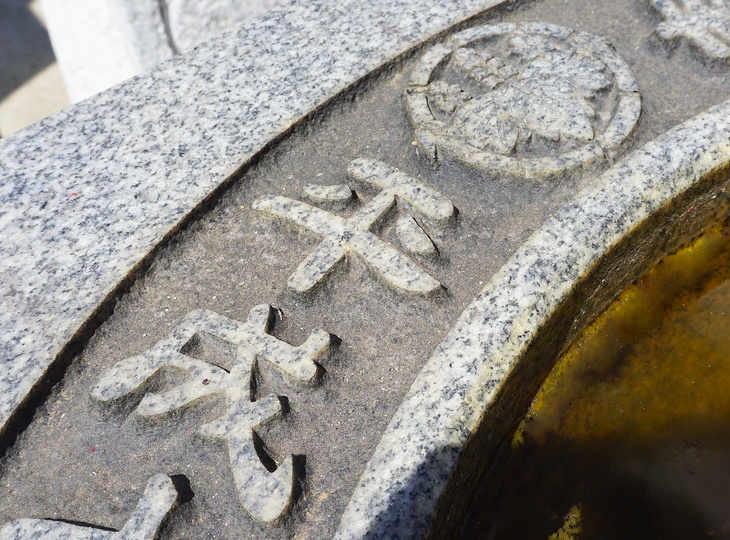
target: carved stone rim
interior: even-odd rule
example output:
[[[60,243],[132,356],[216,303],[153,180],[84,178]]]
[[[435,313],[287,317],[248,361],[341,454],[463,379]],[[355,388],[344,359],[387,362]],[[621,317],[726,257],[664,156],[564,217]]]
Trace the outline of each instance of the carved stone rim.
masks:
[[[436,45],[426,52],[412,73],[410,82],[405,91],[406,109],[419,147],[433,160],[441,154],[446,154],[466,163],[491,172],[503,173],[514,177],[537,178],[549,177],[614,157],[622,144],[632,133],[638,121],[641,109],[641,100],[635,80],[628,66],[607,41],[593,34],[574,30],[553,24],[534,23],[499,23],[467,29],[452,36],[444,43]],[[509,33],[538,34],[566,39],[571,38],[591,51],[594,57],[602,61],[611,72],[618,91],[618,102],[614,115],[603,133],[581,147],[563,154],[540,158],[518,158],[496,154],[447,137],[443,134],[446,124],[435,117],[431,111],[425,93],[434,71],[447,60],[456,49],[495,36]]]
[[[5,219],[0,244],[0,271],[5,276],[0,321],[4,337],[0,343],[5,368],[0,383],[0,442],[6,446],[25,425],[24,405],[35,407],[49,387],[44,377],[60,377],[60,366],[69,362],[76,343],[84,344],[120,295],[176,230],[195,219],[198,204],[229,183],[237,171],[304,118],[367,75],[453,25],[495,7],[505,0],[445,0],[424,10],[422,0],[379,0],[372,2],[311,0],[273,10],[144,74],[0,140],[0,182]],[[304,57],[318,58],[317,62],[303,62],[284,45],[304,30],[308,39],[299,41],[296,51]],[[180,114],[180,104],[194,107],[201,114]],[[80,248],[77,239],[88,237],[94,240]],[[165,182],[158,181],[159,168],[164,167]]]
[[[687,243],[706,227],[730,214],[727,170],[730,166],[730,100],[676,127],[626,157],[592,183],[534,233],[490,281],[467,308],[424,367],[392,419],[360,479],[343,516],[336,538],[415,537],[448,537],[459,530],[471,497],[495,452],[529,405],[538,386],[559,353],[623,288],[666,255]]]

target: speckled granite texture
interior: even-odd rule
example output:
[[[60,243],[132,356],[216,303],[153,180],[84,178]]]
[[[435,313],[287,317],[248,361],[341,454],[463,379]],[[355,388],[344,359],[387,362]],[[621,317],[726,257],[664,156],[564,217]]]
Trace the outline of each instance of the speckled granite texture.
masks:
[[[299,201],[280,196],[263,196],[252,204],[255,210],[285,219],[324,237],[323,241],[300,265],[288,281],[289,288],[297,293],[308,293],[321,284],[337,265],[344,261],[349,250],[359,255],[377,275],[392,288],[404,294],[433,294],[441,288],[441,284],[422,270],[416,263],[376,237],[370,230],[394,207],[408,203],[425,219],[442,226],[453,221],[455,210],[450,200],[441,194],[382,162],[360,159],[351,162],[347,172],[352,179],[382,189],[375,197],[350,217],[346,219]],[[427,252],[435,249],[429,237],[407,213],[401,217],[411,221],[400,222],[399,241],[405,251],[413,253],[419,250]],[[353,193],[347,185],[343,193]]]
[[[166,0],[171,38],[178,50],[183,51],[201,43],[229,29],[245,20],[287,3],[283,0]]]
[[[656,32],[663,40],[674,41],[685,38],[702,51],[709,59],[727,61],[730,57],[730,48],[727,43],[730,36],[730,5],[724,1],[703,2],[699,0],[683,0],[679,2],[674,2],[667,0],[650,0],[651,3],[661,14],[664,21],[657,26]]]
[[[2,373],[0,380],[0,424],[4,429],[14,411],[62,350],[108,295],[198,204],[263,147],[313,109],[376,68],[451,25],[500,3],[496,0],[441,1],[409,0],[364,2],[347,0],[341,2],[309,1],[272,11],[186,55],[176,57],[149,73],[103,93],[0,141],[0,228],[0,274],[2,278],[2,306],[0,310]]]
[[[578,169],[616,154],[618,147],[629,137],[639,118],[641,103],[637,85],[628,66],[616,53],[611,45],[598,36],[547,23],[499,23],[470,28],[454,35],[446,42],[433,47],[423,58],[413,73],[405,98],[418,145],[433,159],[448,155],[486,170],[519,177],[544,178]],[[611,120],[604,126],[599,125],[602,116]],[[598,99],[601,93],[611,94],[610,98]],[[504,49],[498,48],[500,38]]]
[[[165,25],[159,3],[155,0],[106,0],[102,2],[95,0],[40,0],[56,58],[71,102],[76,103],[144,71],[173,56],[174,48],[166,37]]]
[[[56,520],[30,519],[19,519],[6,524],[0,531],[0,540],[31,540],[35,539],[56,540],[152,540],[156,538],[162,522],[174,509],[180,497],[172,480],[164,474],[157,474],[148,481],[145,491],[124,527],[119,531],[111,531],[89,526],[78,525]]]
[[[463,450],[531,341],[575,286],[594,267],[601,257],[641,224],[672,201],[679,199],[702,179],[730,161],[730,102],[726,102],[675,128],[635,152],[610,169],[543,225],[508,261],[469,306],[421,372],[388,427],[359,482],[341,522],[337,538],[416,538],[421,537]],[[721,204],[716,194],[708,204]],[[682,213],[691,215],[692,207]],[[727,178],[719,176],[716,184]]]
[[[75,103],[152,68],[159,63],[219,35],[250,18],[287,3],[283,0],[135,0],[40,0],[54,49],[70,99]]]
[[[269,472],[258,457],[253,438],[257,427],[280,417],[284,412],[278,396],[273,393],[254,400],[257,363],[265,360],[299,383],[314,383],[319,371],[315,360],[329,355],[331,336],[323,330],[315,330],[303,345],[294,347],[268,334],[277,310],[265,303],[252,309],[245,324],[206,310],[193,311],[165,338],[145,353],[125,359],[108,370],[91,390],[93,399],[105,402],[118,400],[138,391],[163,368],[170,367],[185,372],[189,378],[183,383],[163,393],[147,393],[136,408],[136,415],[156,417],[180,411],[212,395],[224,396],[227,408],[221,417],[200,427],[199,433],[207,438],[227,441],[231,466],[240,502],[253,518],[265,523],[277,521],[291,504],[292,492],[295,481],[292,455],[277,464],[276,470]],[[236,346],[235,361],[228,369],[194,357],[186,348],[190,343],[211,337],[221,339]]]

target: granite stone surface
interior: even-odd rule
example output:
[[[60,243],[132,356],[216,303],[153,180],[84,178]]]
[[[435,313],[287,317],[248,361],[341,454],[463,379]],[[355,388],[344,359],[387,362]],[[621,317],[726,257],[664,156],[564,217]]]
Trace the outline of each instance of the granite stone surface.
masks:
[[[481,430],[495,427],[481,424],[492,409],[497,409],[497,396],[504,391],[529,345],[574,288],[596,267],[603,256],[617,247],[627,236],[667,207],[678,206],[686,221],[702,224],[697,208],[703,192],[725,185],[726,174],[713,174],[730,164],[730,102],[726,102],[675,128],[629,155],[581,192],[533,234],[488,283],[463,314],[420,373],[388,427],[359,482],[342,519],[336,538],[417,538],[427,534],[440,538],[433,516],[468,442]],[[727,191],[719,191],[705,198],[704,205],[727,212]],[[693,199],[682,200],[710,176],[710,186]],[[627,273],[632,264],[624,260],[619,274]],[[679,235],[691,235],[693,229],[686,227]],[[653,227],[661,229],[671,228],[661,222]],[[648,264],[657,257],[645,255]],[[635,244],[642,245],[642,238],[634,238]],[[665,240],[662,249],[672,249]]]
[[[302,383],[312,383],[320,372],[315,361],[327,356],[332,336],[321,330],[313,331],[307,341],[299,347],[294,347],[268,334],[277,313],[270,305],[259,305],[250,310],[247,323],[242,323],[205,310],[191,312],[167,337],[143,354],[123,360],[106,371],[91,390],[91,396],[102,403],[118,400],[139,391],[164,368],[175,368],[189,376],[185,382],[163,393],[147,393],[136,408],[136,414],[146,417],[159,417],[192,406],[207,396],[223,395],[226,405],[222,416],[200,427],[199,431],[204,437],[226,441],[239,501],[253,518],[265,523],[276,522],[290,505],[295,481],[291,455],[276,465],[276,470],[268,471],[258,457],[254,439],[257,427],[283,414],[283,407],[275,393],[255,400],[256,363],[262,360],[271,363],[288,376]],[[212,338],[227,342],[235,347],[233,365],[224,367],[215,365],[195,357],[193,350],[197,342]]]
[[[324,237],[323,241],[298,267],[288,281],[289,288],[298,293],[308,293],[321,284],[337,265],[341,265],[349,251],[357,253],[375,273],[391,287],[406,294],[423,295],[433,294],[441,288],[441,284],[429,275],[412,260],[369,232],[397,205],[409,204],[423,218],[442,228],[454,219],[455,210],[451,201],[440,193],[382,162],[362,159],[357,159],[348,166],[348,173],[352,179],[381,189],[377,196],[347,219],[287,197],[267,196],[257,199],[252,206],[255,210],[283,218]],[[436,250],[432,240],[407,212],[398,223],[397,236],[405,251],[414,254],[428,254]],[[353,193],[348,185],[342,194]]]
[[[470,28],[454,35],[445,44],[432,48],[414,71],[406,99],[416,138],[423,150],[434,159],[450,155],[481,168],[519,177],[538,177],[563,176],[566,170],[582,169],[616,154],[618,149],[629,137],[639,118],[641,106],[639,92],[630,69],[609,43],[597,36],[552,24],[528,22],[518,24],[500,23]]]
[[[463,19],[498,4],[497,0],[437,3],[405,0],[394,2],[306,2],[270,12],[188,54],[173,58],[145,75],[107,91],[0,141],[0,197],[2,301],[0,319],[3,371],[0,380],[0,425],[5,427],[12,414],[63,349],[125,277],[208,196],[260,150],[308,113],[376,68]]]
[[[670,43],[685,39],[700,50],[708,59],[716,61],[727,61],[730,57],[730,47],[728,43],[730,36],[730,5],[722,0],[713,0],[705,3],[699,0],[684,0],[677,2],[666,0],[649,0],[655,9],[659,12],[664,20],[656,28],[657,35]]]
[[[34,519],[19,519],[8,523],[0,529],[0,540],[31,540],[35,539],[58,540],[152,540],[156,538],[163,521],[172,512],[179,501],[179,494],[172,480],[164,474],[158,474],[149,479],[145,491],[124,527],[119,531],[110,531],[95,527],[68,523],[62,521]]]
[[[177,0],[166,0],[170,34],[176,48],[180,51],[184,51],[226,31],[246,20],[287,3],[286,0]]]
[[[1,143],[2,193],[10,203],[1,215],[4,289],[0,326],[4,332],[3,426],[34,383],[50,392],[2,462],[0,518],[19,535],[49,527],[80,532],[52,520],[70,519],[123,529],[146,480],[160,472],[188,476],[196,496],[167,519],[161,537],[327,538],[338,528],[340,538],[452,536],[486,465],[560,348],[632,275],[730,209],[725,181],[730,152],[729,101],[666,131],[724,99],[729,75],[679,53],[661,58],[635,30],[616,29],[597,4],[532,2],[473,21],[473,26],[399,59],[373,78],[362,76],[484,4],[428,6],[424,3],[296,5],[269,13],[241,29]],[[418,121],[430,113],[455,116],[447,137],[485,146],[493,157],[533,151],[531,128],[540,128],[539,153],[606,150],[596,164],[602,176],[566,174],[553,183],[506,175],[447,152],[419,132]],[[548,116],[561,133],[551,132],[520,94],[512,94],[521,117],[498,128],[473,120],[488,101],[436,81],[449,54],[460,83],[496,89],[521,73],[531,74],[515,85],[545,99],[555,79],[573,84],[578,97],[559,91]],[[534,44],[537,54],[515,68],[480,46],[485,41]],[[60,385],[36,382],[58,354],[69,363]],[[106,297],[117,301],[113,314],[82,327]],[[635,14],[635,1],[618,0],[610,5],[611,16]],[[657,22],[643,12],[637,19],[648,36]],[[330,96],[360,80],[354,91],[329,104]],[[287,133],[309,110],[324,103],[320,111]],[[581,46],[564,55],[567,38],[581,39]],[[75,334],[82,345],[60,353]],[[128,291],[117,284],[127,276],[133,283]],[[554,163],[566,170],[572,163],[559,157]]]
[[[220,0],[199,1],[179,0],[107,0],[103,2],[92,0],[42,0],[43,10],[47,18],[54,49],[72,102],[78,102],[149,69],[178,53],[189,49],[271,9],[286,4],[285,0],[246,0],[242,1]]]

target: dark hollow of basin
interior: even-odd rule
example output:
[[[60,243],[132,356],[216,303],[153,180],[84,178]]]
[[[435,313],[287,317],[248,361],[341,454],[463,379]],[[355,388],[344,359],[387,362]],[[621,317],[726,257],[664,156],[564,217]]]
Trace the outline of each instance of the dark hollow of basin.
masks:
[[[503,447],[508,444],[543,381],[554,364],[583,330],[627,287],[668,255],[689,244],[704,231],[724,220],[730,209],[728,197],[728,168],[722,168],[707,175],[686,192],[679,195],[637,226],[594,264],[588,274],[576,284],[543,326],[536,330],[528,347],[516,362],[496,397],[485,413],[478,430],[467,443],[433,515],[427,536],[431,538],[455,537],[461,529],[472,500]]]

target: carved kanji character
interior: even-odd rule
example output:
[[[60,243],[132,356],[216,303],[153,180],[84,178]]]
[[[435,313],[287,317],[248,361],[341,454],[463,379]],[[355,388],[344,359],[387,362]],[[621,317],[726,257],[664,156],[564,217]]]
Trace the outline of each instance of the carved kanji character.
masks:
[[[139,391],[145,383],[165,366],[183,370],[189,376],[186,381],[163,393],[145,395],[135,411],[142,416],[158,416],[192,405],[204,396],[219,395],[226,399],[225,413],[219,418],[200,427],[199,433],[204,436],[226,440],[234,479],[241,504],[255,518],[264,522],[275,521],[286,511],[291,502],[294,474],[291,455],[280,463],[275,471],[270,473],[258,458],[253,439],[256,427],[280,415],[283,411],[279,400],[274,393],[255,401],[252,392],[252,374],[257,358],[266,360],[291,377],[306,382],[315,380],[318,369],[315,360],[329,350],[331,335],[321,330],[314,330],[305,343],[295,347],[268,334],[275,311],[268,305],[261,305],[251,309],[247,323],[242,323],[206,310],[192,311],[171,333],[146,352],[117,363],[104,373],[91,390],[92,397],[100,401],[111,401]],[[236,349],[234,363],[230,371],[184,354],[185,346],[200,333],[206,333],[232,344]]]
[[[730,58],[730,47],[728,43],[730,39],[730,4],[725,0],[649,0],[660,11],[665,20],[657,26],[657,34],[667,40],[673,40],[683,36],[702,49],[707,56],[714,59],[723,60]]]
[[[445,197],[401,172],[381,162],[359,159],[350,164],[348,172],[352,178],[383,190],[353,215],[346,219],[306,203],[281,196],[267,196],[257,199],[253,204],[253,209],[286,219],[323,237],[322,241],[308,257],[301,263],[288,280],[288,287],[299,293],[309,292],[322,282],[350,251],[358,254],[372,270],[396,290],[411,294],[430,294],[442,285],[406,256],[373,234],[371,230],[400,199],[439,228],[445,226],[454,216],[454,205]],[[396,232],[404,248],[414,253],[423,255],[435,252],[431,239],[411,217],[410,222],[401,223]],[[342,189],[342,193],[350,193],[349,189]]]

